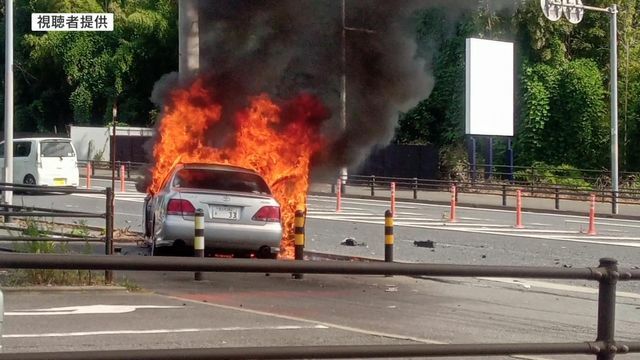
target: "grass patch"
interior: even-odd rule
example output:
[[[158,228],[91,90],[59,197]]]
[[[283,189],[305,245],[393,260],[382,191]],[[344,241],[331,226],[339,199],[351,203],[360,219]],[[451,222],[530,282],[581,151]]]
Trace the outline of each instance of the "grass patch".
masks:
[[[43,269],[13,269],[5,272],[0,275],[0,285],[5,286],[84,286],[104,284],[104,273],[100,271],[96,272],[85,270],[65,270]],[[66,254],[71,253],[68,242],[57,242],[53,237],[51,240],[35,241],[31,241],[20,243],[14,245],[14,251],[22,253],[45,254]],[[50,236],[51,224],[37,221],[33,219],[25,219],[26,227],[23,231],[23,235],[27,237],[41,237],[46,238]],[[85,223],[78,226],[77,234],[87,236],[88,230]],[[87,241],[82,251],[86,254],[91,254],[91,246]]]

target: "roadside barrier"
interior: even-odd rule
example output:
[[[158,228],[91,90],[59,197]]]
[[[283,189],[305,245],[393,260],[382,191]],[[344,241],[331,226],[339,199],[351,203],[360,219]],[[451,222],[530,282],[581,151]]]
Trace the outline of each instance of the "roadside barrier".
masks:
[[[391,212],[392,216],[395,216],[396,212],[395,213],[396,203],[396,184],[395,182],[391,182],[390,187],[391,196],[390,194],[391,208]]]
[[[456,216],[457,188],[455,184],[453,184],[450,189],[451,193],[451,200],[450,211],[449,222],[457,222]]]
[[[396,189],[406,189],[413,190],[413,197],[414,201],[420,198],[428,200],[433,200],[428,194],[432,192],[449,192],[452,184],[457,186],[457,194],[464,193],[502,196],[502,206],[507,207],[507,198],[515,195],[515,189],[521,189],[523,196],[538,198],[548,200],[550,204],[549,208],[559,210],[561,209],[561,201],[565,200],[578,201],[589,201],[591,193],[595,192],[600,202],[610,202],[614,205],[640,205],[640,190],[626,189],[614,193],[607,189],[600,188],[594,185],[598,190],[585,189],[568,186],[552,185],[513,180],[500,182],[490,182],[450,180],[418,179],[414,178],[388,177],[368,175],[351,175],[341,178],[343,182],[347,181],[353,189],[360,187],[367,190],[371,197],[378,195],[376,189],[388,190],[391,182],[396,182]],[[331,192],[334,193],[335,183],[331,182]],[[412,197],[408,194],[407,199]]]
[[[386,210],[385,213],[385,262],[393,262],[394,233],[394,219],[393,214],[390,210]]]
[[[587,234],[593,236],[597,235],[596,229],[595,226],[595,208],[596,198],[595,194],[592,194],[591,197],[590,202],[589,223]]]
[[[519,229],[523,229],[525,227],[524,226],[522,222],[522,193],[520,189],[516,189],[516,221],[515,228]]]
[[[295,236],[294,243],[294,247],[295,255],[294,253],[295,260],[304,260],[305,231],[305,215],[302,210],[298,210],[295,213],[295,217],[294,230]],[[303,279],[303,274],[299,273],[295,273],[292,275],[294,279]]]
[[[369,358],[467,356],[558,355],[582,354],[595,356],[597,360],[611,360],[617,354],[640,353],[640,341],[617,341],[614,336],[615,328],[616,289],[618,281],[640,281],[640,269],[619,268],[616,259],[603,258],[597,267],[578,268],[432,264],[373,262],[319,261],[289,261],[242,259],[221,259],[103,256],[90,255],[0,254],[0,268],[23,269],[64,269],[153,271],[263,273],[347,274],[352,275],[386,275],[440,277],[482,277],[566,279],[598,281],[597,333],[594,341],[555,343],[446,344],[307,346],[251,347],[179,349],[119,350],[69,352],[0,353],[0,360],[46,360],[91,359],[114,360],[173,359],[193,360],[200,359],[289,359],[306,358],[310,359]]]
[[[194,257],[204,258],[205,248],[205,243],[204,232],[205,226],[204,217],[204,213],[203,209],[197,209],[195,213],[194,226],[195,230],[194,235]],[[202,281],[202,272],[194,272],[194,280],[198,281]]]
[[[6,241],[27,242],[47,241],[64,242],[103,242],[105,246],[105,255],[114,255],[113,235],[114,223],[114,202],[113,190],[110,186],[103,190],[96,190],[67,187],[53,187],[6,183],[0,183],[0,191],[4,191],[23,192],[25,196],[52,195],[86,194],[105,195],[105,213],[100,213],[73,211],[49,208],[42,208],[30,206],[0,204],[0,216],[15,218],[53,218],[94,219],[104,219],[105,223],[105,232],[103,237],[81,237],[83,238],[65,236],[53,237],[36,237],[2,236],[0,240]],[[105,281],[108,285],[113,282],[113,274],[111,270],[105,270]]]
[[[341,210],[341,206],[342,186],[342,179],[340,178],[338,178],[336,185],[336,212],[340,212]]]

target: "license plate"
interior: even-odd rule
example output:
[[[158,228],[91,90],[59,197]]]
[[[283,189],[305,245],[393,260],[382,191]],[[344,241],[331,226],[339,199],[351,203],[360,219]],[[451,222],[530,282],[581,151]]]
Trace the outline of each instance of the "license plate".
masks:
[[[54,181],[54,185],[66,185],[66,179],[64,178],[55,178]]]
[[[211,209],[212,218],[217,219],[235,220],[239,220],[240,214],[240,208],[236,207],[217,206],[213,206]]]

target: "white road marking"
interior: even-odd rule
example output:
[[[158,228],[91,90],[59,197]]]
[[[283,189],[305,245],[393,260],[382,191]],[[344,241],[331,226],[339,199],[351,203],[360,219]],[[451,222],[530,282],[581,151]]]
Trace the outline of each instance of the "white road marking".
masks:
[[[323,325],[304,326],[283,325],[285,326],[251,327],[232,327],[210,328],[195,328],[173,329],[130,330],[116,330],[80,332],[56,333],[24,334],[10,334],[2,335],[2,338],[31,338],[54,337],[69,337],[90,336],[113,335],[136,335],[159,334],[184,333],[205,332],[243,331],[285,330],[318,329],[328,329],[328,327]]]
[[[517,236],[523,238],[530,238],[546,240],[564,241],[571,242],[605,245],[611,245],[629,247],[636,247],[640,248],[640,243],[635,243],[627,242],[587,240],[593,238],[590,236],[585,236],[580,238],[566,237],[566,235],[560,235],[556,236],[552,234],[538,235],[520,232],[521,229],[515,229],[509,232],[503,232],[474,228],[472,229],[454,226],[436,226],[425,224],[410,224],[406,225],[397,225],[399,226],[424,229],[447,231],[456,231],[470,233],[476,233],[503,236]],[[335,217],[312,217],[316,219],[336,221],[365,223],[372,224],[382,224],[380,220],[346,219]],[[628,240],[640,240],[640,238],[628,238]],[[613,237],[613,239],[622,239],[619,237]]]
[[[619,224],[596,221],[595,220],[595,225],[608,226],[621,227],[636,228],[640,228],[640,225]],[[565,220],[566,223],[587,224],[589,223],[589,222],[585,220],[581,221],[571,220]]]
[[[563,214],[547,213],[523,211],[523,214],[529,214],[541,216],[548,216],[556,218],[560,216],[566,218],[584,219],[588,217],[588,211],[585,209],[585,215],[583,216]],[[482,208],[458,206],[458,210],[462,209],[466,210],[487,212],[504,213],[513,214],[516,212],[511,209],[498,209]],[[422,207],[441,208],[446,209],[451,207],[449,205],[445,205],[422,203],[408,203],[397,200],[396,205],[410,204]],[[638,223],[638,220],[619,219],[609,219],[610,221]],[[369,199],[356,199],[361,201],[383,203],[388,203],[388,201]],[[316,195],[308,197],[320,201],[320,198],[326,198],[329,196],[321,196]],[[348,198],[343,198],[343,203],[352,203],[352,199]],[[367,203],[361,203],[358,205],[367,205]],[[598,218],[597,213],[595,218]],[[413,207],[414,209],[419,207]]]
[[[508,278],[478,277],[477,279],[495,282],[513,284],[522,286],[526,288],[538,288],[547,289],[590,294],[598,294],[598,289],[596,288],[576,286],[532,280],[528,279]],[[620,297],[635,299],[640,299],[640,294],[627,292],[621,292],[619,291],[615,294]]]
[[[74,315],[97,314],[118,314],[134,312],[139,309],[171,309],[184,308],[181,306],[170,306],[148,305],[84,305],[82,306],[56,307],[52,308],[36,309],[22,310],[4,313],[5,316],[37,316],[60,315]]]

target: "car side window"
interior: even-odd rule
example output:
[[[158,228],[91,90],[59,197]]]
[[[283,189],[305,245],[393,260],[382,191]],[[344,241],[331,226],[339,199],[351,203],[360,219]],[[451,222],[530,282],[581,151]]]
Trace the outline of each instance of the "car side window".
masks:
[[[15,142],[14,145],[14,157],[28,157],[31,153],[31,142]]]

